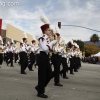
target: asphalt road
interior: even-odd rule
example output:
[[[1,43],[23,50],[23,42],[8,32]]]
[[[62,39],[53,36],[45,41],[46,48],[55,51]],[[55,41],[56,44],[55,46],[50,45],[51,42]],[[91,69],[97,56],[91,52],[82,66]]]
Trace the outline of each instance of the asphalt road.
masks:
[[[61,82],[59,82],[65,86],[61,87],[54,86],[54,80],[52,79],[46,88],[46,93],[49,97],[46,99],[51,100],[100,100],[100,65],[91,64],[83,63],[82,62],[82,66],[79,70],[79,72],[75,72],[75,75],[70,75],[69,73],[67,74],[69,78],[70,79],[62,79],[64,78],[60,77]],[[6,66],[6,65],[4,62],[2,66],[0,69],[0,100],[42,100],[40,99],[45,100],[42,98],[40,98],[36,96],[37,94],[36,90],[34,88],[37,84],[37,67],[36,69],[35,67],[33,72],[30,72],[27,68],[27,71],[26,69],[27,75],[21,75],[20,72],[20,67],[18,64],[14,64],[15,67]]]

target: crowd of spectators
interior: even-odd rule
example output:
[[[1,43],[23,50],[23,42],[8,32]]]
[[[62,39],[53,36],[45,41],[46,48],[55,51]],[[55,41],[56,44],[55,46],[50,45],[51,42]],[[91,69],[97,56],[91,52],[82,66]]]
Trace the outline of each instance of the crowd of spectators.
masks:
[[[84,57],[82,58],[82,62],[86,63],[99,64],[100,64],[100,57],[96,57],[92,56],[94,57],[88,56],[90,57]]]

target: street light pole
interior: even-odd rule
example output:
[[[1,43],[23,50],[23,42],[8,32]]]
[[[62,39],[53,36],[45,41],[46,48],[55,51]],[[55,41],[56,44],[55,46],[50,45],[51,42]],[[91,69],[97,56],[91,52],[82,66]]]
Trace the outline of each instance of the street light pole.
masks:
[[[73,25],[60,25],[63,26],[70,26],[83,28],[94,31],[99,32],[100,32],[100,31],[89,28],[81,26]]]

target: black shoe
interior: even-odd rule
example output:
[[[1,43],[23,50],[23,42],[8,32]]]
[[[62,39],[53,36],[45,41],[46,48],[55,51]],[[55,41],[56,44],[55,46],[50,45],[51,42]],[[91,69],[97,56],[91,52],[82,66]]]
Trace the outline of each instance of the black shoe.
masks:
[[[35,87],[35,88],[37,91],[38,93],[38,86]]]
[[[11,67],[14,67],[12,64]]]
[[[56,83],[53,85],[58,86],[63,86],[63,85],[59,83]]]
[[[26,72],[22,72],[21,74],[28,74]]]
[[[48,96],[47,95],[38,93],[37,96],[43,98],[48,98]]]
[[[33,69],[29,69],[29,71],[35,71]]]
[[[67,77],[62,77],[65,79],[69,79],[69,77],[65,76]]]
[[[74,75],[74,73],[71,73],[69,74]]]
[[[74,72],[78,72],[76,69]]]

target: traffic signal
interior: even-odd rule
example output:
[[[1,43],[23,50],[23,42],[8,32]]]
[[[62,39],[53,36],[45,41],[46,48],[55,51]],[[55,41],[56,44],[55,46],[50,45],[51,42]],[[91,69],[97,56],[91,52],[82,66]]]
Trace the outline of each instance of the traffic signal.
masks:
[[[61,22],[58,22],[58,26],[61,30]]]

